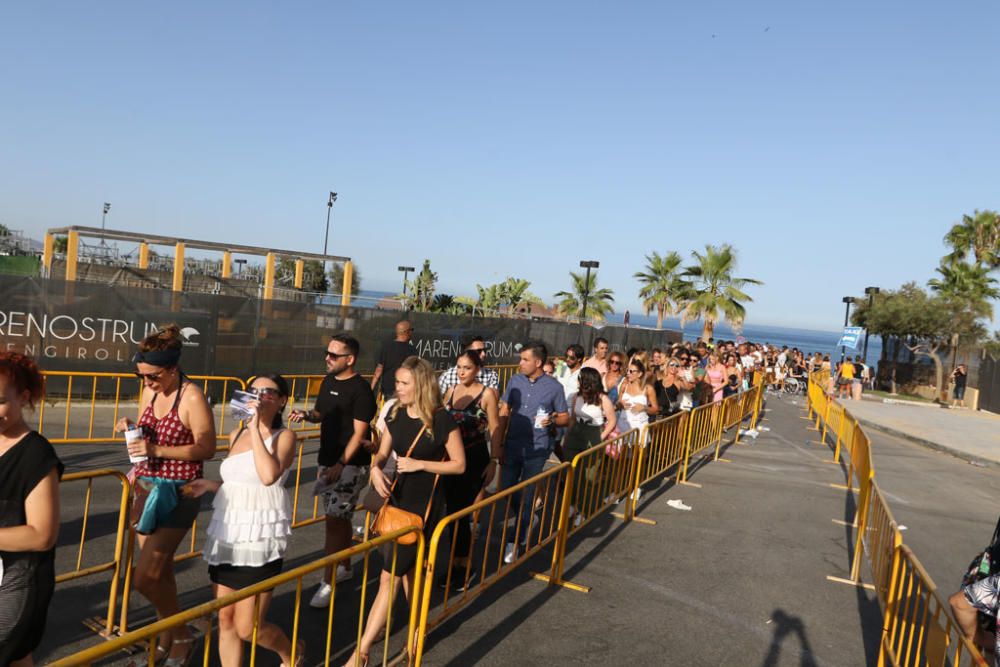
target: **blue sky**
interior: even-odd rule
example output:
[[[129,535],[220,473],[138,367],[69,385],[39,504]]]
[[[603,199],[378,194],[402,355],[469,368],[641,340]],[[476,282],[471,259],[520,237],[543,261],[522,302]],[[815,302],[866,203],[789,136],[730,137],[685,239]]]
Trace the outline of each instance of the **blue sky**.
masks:
[[[932,277],[948,226],[975,208],[1000,208],[1000,76],[996,43],[1000,6],[994,0],[957,3],[904,2],[502,3],[436,2],[6,3],[0,10],[0,222],[38,236],[49,226],[99,225],[102,202],[113,202],[108,227],[321,252],[328,190],[337,190],[329,252],[355,257],[368,289],[399,289],[397,265],[431,259],[442,291],[461,294],[511,275],[529,279],[543,299],[564,288],[581,258],[601,261],[600,284],[615,289],[619,308],[638,312],[634,274],[649,250],[689,252],[710,243],[731,242],[740,252],[740,273],[767,283],[753,290],[748,322],[830,329],[842,324],[841,296]]]

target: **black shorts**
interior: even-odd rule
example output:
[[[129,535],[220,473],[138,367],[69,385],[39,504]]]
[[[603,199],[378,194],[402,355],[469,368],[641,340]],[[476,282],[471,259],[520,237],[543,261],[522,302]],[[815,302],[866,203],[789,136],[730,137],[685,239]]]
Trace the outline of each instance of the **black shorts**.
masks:
[[[209,565],[208,569],[210,580],[214,583],[236,590],[248,587],[275,576],[281,573],[283,565],[283,559],[278,559],[260,566],[238,566],[229,564]]]
[[[200,510],[201,502],[200,498],[189,497],[178,494],[178,504],[158,527],[177,528],[181,528],[186,529],[191,527],[197,517]]]
[[[966,390],[966,386],[954,386],[954,400],[964,400],[964,395]]]

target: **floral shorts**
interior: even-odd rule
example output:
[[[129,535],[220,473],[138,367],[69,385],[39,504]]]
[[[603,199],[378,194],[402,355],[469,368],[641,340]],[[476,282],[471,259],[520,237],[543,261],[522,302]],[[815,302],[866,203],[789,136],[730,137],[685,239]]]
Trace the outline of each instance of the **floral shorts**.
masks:
[[[325,480],[325,476],[330,467],[319,465],[314,495],[321,497],[327,517],[346,519],[350,520],[359,501],[361,494],[369,482],[369,468],[365,466],[345,466],[340,476],[335,482],[329,483]]]
[[[963,588],[963,592],[966,599],[977,610],[995,618],[998,613],[998,606],[1000,606],[1000,574],[989,576]],[[997,635],[995,639],[995,653],[998,658],[996,664],[1000,664],[1000,624],[998,624]]]

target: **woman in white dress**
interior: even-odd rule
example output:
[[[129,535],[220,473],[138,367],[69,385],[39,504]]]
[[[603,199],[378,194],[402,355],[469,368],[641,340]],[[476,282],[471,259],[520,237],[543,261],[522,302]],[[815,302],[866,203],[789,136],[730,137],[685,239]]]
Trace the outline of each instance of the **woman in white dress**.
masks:
[[[619,418],[619,430],[623,432],[640,427],[648,423],[651,415],[655,415],[660,411],[653,384],[647,381],[645,365],[638,359],[634,357],[629,363],[625,382],[619,394],[617,406],[621,411],[621,415],[624,419],[624,423]]]
[[[196,498],[210,491],[216,492],[213,516],[208,527],[204,555],[217,598],[280,574],[291,528],[291,502],[284,484],[295,454],[296,436],[291,430],[283,428],[281,416],[288,399],[288,384],[279,374],[257,376],[249,389],[257,398],[249,404],[255,414],[231,434],[229,454],[220,467],[221,481],[198,479],[185,486],[183,492]],[[253,638],[255,600],[251,597],[219,611],[219,660],[224,667],[237,666],[242,663],[243,643]],[[257,644],[279,654],[283,665],[292,665],[292,645],[282,629],[264,619],[272,594],[268,592],[260,595]],[[300,641],[295,651],[295,665],[302,665],[304,648]]]

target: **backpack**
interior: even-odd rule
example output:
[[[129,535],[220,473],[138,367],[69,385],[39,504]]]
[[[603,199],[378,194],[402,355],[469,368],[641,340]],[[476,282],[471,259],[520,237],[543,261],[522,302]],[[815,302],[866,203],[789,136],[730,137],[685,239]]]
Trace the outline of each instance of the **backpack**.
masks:
[[[992,575],[1000,573],[1000,519],[998,522],[989,545],[972,560],[962,579],[962,589]],[[997,618],[979,611],[978,616],[978,625],[986,632],[995,634],[997,627]]]

